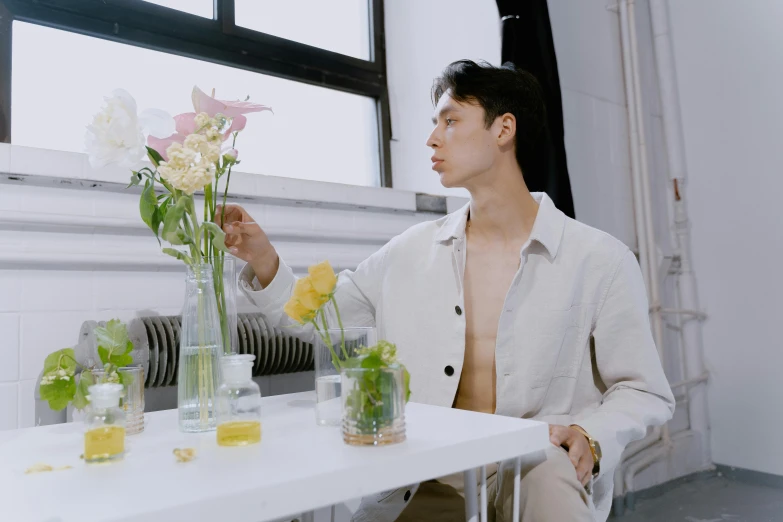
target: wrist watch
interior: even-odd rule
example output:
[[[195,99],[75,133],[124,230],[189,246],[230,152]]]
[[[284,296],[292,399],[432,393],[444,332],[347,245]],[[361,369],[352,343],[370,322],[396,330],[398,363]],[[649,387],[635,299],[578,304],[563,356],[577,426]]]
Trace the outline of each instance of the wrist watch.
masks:
[[[587,440],[592,454],[594,465],[592,471],[593,477],[598,476],[600,469],[600,461],[602,456],[601,449],[599,442],[591,437],[581,426],[574,424],[569,426],[583,435]]]

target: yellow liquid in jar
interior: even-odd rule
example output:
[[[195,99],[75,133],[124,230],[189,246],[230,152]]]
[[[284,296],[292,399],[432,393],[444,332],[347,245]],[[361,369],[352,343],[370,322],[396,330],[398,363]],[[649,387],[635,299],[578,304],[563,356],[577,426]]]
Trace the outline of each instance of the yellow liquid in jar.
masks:
[[[221,446],[244,446],[259,443],[261,439],[261,425],[260,421],[233,421],[221,424],[217,426],[217,443]]]
[[[89,462],[97,462],[121,458],[124,453],[125,433],[125,428],[121,426],[102,426],[102,427],[91,429],[85,433],[85,444],[84,459]]]

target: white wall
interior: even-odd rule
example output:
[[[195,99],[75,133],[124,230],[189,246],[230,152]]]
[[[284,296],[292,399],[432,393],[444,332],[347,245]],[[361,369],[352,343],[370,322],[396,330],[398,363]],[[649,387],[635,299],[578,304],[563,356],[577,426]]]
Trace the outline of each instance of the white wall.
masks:
[[[623,241],[632,248],[637,248],[633,217],[628,132],[618,18],[616,13],[606,9],[605,0],[550,0],[548,4],[561,84],[564,118],[566,153],[576,216],[578,220],[610,233]]]
[[[385,5],[385,19],[388,79],[392,125],[392,140],[391,144],[393,181],[394,188],[426,193],[467,196],[463,189],[444,189],[436,173],[431,170],[431,149],[426,146],[426,140],[432,130],[431,118],[433,111],[430,94],[433,79],[451,62],[461,59],[485,60],[499,66],[501,52],[500,41],[500,23],[496,3],[491,0],[386,0]]]
[[[783,257],[783,222],[780,215],[780,198],[783,193],[783,97],[783,4],[776,0],[737,2],[730,0],[690,0],[686,2],[669,2],[687,159],[689,208],[692,221],[693,256],[700,283],[701,298],[710,316],[704,327],[704,343],[710,377],[709,393],[713,459],[719,463],[783,475],[783,453],[776,448],[776,441],[783,432],[781,369],[783,365],[783,344],[779,330],[783,307],[783,278],[780,274],[780,261]]]

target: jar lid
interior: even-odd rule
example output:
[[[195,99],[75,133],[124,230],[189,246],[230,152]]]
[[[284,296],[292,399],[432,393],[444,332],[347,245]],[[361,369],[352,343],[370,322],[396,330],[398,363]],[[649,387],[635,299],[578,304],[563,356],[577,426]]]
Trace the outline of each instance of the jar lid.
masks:
[[[89,386],[88,391],[90,395],[90,403],[95,407],[102,408],[106,408],[119,406],[119,403],[124,386],[122,384],[112,383],[104,383]]]
[[[253,363],[255,359],[255,355],[249,354],[236,354],[221,357],[222,377],[227,382],[241,382],[251,380],[252,376]]]

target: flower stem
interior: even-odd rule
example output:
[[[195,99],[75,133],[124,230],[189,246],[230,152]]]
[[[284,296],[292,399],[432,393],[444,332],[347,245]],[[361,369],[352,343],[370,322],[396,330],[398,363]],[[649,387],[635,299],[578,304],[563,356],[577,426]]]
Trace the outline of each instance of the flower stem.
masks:
[[[336,370],[341,371],[342,366],[337,355],[335,351],[328,332],[328,326],[325,318],[324,307],[318,310],[317,315],[320,316],[323,326],[323,333],[322,338],[329,349],[332,356],[332,360]],[[317,321],[317,317],[316,317],[313,323],[317,327],[315,321]]]
[[[330,295],[330,299],[332,302],[335,309],[336,314],[338,322],[341,332],[341,345],[343,357],[347,360],[348,356],[347,351],[345,345],[345,330],[341,318],[338,305],[336,299],[334,298],[334,294]]]

